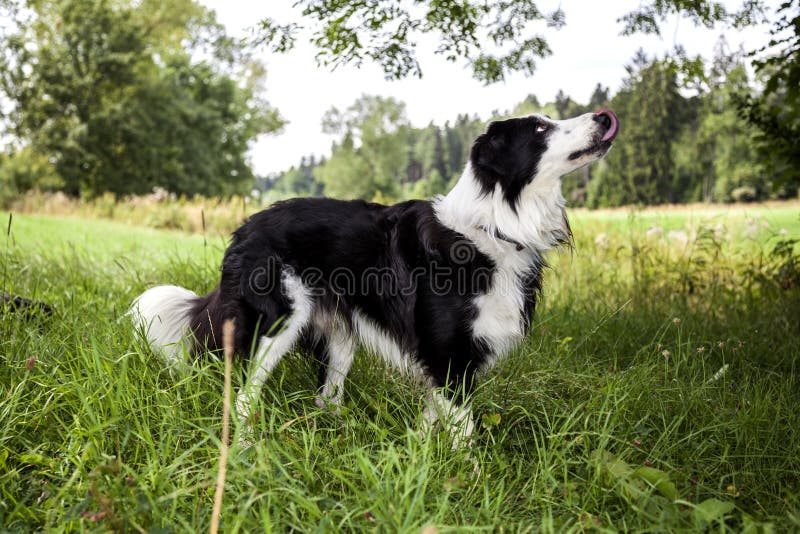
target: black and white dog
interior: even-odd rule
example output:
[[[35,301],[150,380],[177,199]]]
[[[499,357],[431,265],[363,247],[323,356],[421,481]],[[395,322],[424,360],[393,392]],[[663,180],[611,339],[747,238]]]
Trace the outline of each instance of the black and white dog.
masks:
[[[495,122],[474,142],[465,170],[452,191],[431,201],[415,200],[387,206],[366,202],[311,198],[282,201],[251,217],[237,230],[223,258],[220,286],[204,297],[177,286],[156,286],[138,297],[131,308],[136,325],[169,361],[182,362],[186,356],[220,348],[223,321],[235,320],[235,351],[251,361],[251,369],[235,403],[239,416],[248,421],[263,382],[287,352],[302,345],[311,346],[325,367],[318,404],[336,409],[342,401],[343,385],[359,343],[379,354],[396,367],[420,376],[430,389],[424,414],[425,423],[445,422],[459,444],[472,432],[473,424],[468,399],[477,372],[488,368],[523,339],[528,331],[541,285],[545,251],[571,241],[560,177],[605,156],[618,132],[620,125],[614,112],[603,110],[560,122],[536,115]]]

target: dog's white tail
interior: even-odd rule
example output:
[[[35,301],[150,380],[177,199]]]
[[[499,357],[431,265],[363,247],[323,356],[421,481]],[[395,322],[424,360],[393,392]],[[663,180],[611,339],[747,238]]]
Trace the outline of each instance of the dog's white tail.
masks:
[[[164,285],[151,288],[135,299],[131,307],[130,314],[138,331],[145,334],[147,339],[154,350],[163,354],[169,364],[174,364],[186,363],[184,356],[189,349],[192,315],[193,309],[199,298],[197,294],[187,289],[181,287]]]

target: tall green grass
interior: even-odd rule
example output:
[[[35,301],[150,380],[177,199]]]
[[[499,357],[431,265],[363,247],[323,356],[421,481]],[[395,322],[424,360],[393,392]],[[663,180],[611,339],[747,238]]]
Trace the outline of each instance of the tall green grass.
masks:
[[[793,284],[798,248],[774,250],[779,242],[800,238],[799,215],[776,219],[669,212],[660,217],[577,213],[575,251],[553,254],[535,324],[528,341],[482,380],[474,401],[478,430],[472,449],[453,452],[445,435],[420,435],[421,392],[371,355],[359,354],[346,386],[344,411],[338,417],[314,407],[315,369],[301,354],[287,357],[267,383],[258,414],[259,439],[250,450],[232,445],[220,528],[226,532],[419,531],[430,525],[441,531],[786,531],[800,528],[800,288]],[[14,216],[9,235],[2,234],[0,273],[5,291],[43,299],[57,308],[52,318],[0,312],[0,528],[7,530],[187,532],[208,529],[217,467],[222,406],[222,362],[202,361],[184,375],[171,374],[134,335],[124,315],[130,301],[150,284],[177,283],[202,293],[216,285],[224,239],[120,226],[106,221]]]

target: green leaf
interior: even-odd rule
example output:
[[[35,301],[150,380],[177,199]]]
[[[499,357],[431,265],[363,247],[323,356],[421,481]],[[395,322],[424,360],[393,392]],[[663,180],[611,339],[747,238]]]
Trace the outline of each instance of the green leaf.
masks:
[[[634,470],[628,463],[618,458],[608,451],[596,451],[593,456],[599,465],[602,478],[609,487],[619,487],[623,494],[629,498],[638,499],[645,495],[643,486],[641,482],[632,477]]]
[[[742,519],[742,527],[741,534],[773,534],[775,531],[773,522],[762,522],[756,521],[751,515],[744,513]]]
[[[612,476],[614,478],[627,478],[634,471],[628,463],[621,460],[611,453],[607,451],[596,451],[593,456],[596,461],[604,468],[608,475]]]
[[[637,469],[632,475],[643,480],[656,488],[663,495],[667,498],[673,501],[678,498],[678,492],[675,484],[671,482],[668,474],[656,468],[644,466]]]
[[[50,462],[48,458],[42,455],[37,453],[32,452],[30,453],[24,453],[18,456],[17,460],[20,465],[27,466],[48,466]]]
[[[499,425],[501,421],[501,415],[498,413],[491,414],[483,414],[481,418],[483,428],[490,428],[495,427]]]
[[[715,498],[711,498],[702,502],[696,506],[693,513],[696,519],[704,522],[709,523],[723,519],[725,515],[731,512],[735,507],[734,503],[719,500]]]
[[[652,467],[640,467],[635,469],[629,464],[607,451],[596,451],[593,457],[600,465],[601,472],[608,483],[618,485],[626,496],[637,499],[648,496],[646,482],[649,486],[654,487],[666,498],[673,501],[678,498],[678,492],[676,486],[671,481],[669,475],[665,472]]]

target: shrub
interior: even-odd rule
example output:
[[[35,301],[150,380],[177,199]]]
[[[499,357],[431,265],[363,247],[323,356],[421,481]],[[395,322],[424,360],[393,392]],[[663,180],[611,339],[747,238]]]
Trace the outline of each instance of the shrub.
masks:
[[[743,186],[735,188],[731,192],[731,197],[734,202],[751,202],[756,201],[758,197],[757,192],[755,188],[751,186]]]

